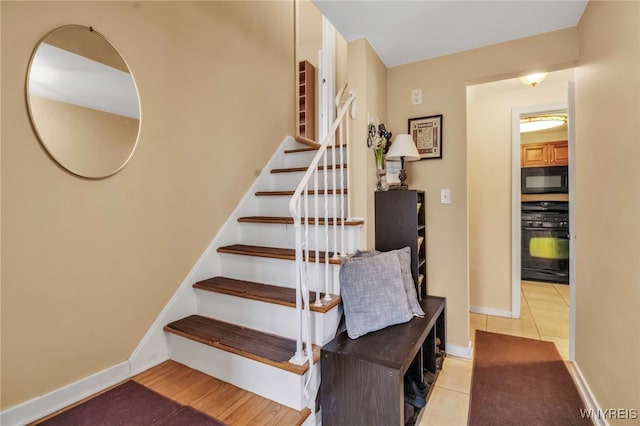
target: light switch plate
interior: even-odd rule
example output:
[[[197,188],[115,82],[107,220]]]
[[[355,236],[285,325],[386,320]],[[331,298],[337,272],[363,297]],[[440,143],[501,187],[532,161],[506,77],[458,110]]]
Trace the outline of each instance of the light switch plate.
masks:
[[[451,202],[451,193],[450,189],[446,188],[448,189],[441,189],[441,204],[450,204]]]
[[[413,89],[411,92],[411,99],[412,105],[415,105],[422,104],[422,90],[420,89]]]

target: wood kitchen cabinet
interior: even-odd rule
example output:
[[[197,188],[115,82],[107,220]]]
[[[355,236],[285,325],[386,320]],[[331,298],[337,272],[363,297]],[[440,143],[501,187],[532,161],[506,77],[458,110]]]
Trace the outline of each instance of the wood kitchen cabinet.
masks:
[[[533,167],[556,166],[568,165],[568,141],[554,141],[556,142],[537,143],[523,144],[521,147],[521,167]]]
[[[559,142],[553,142],[549,143],[549,163],[551,166],[560,165],[568,165],[568,141],[561,141]]]

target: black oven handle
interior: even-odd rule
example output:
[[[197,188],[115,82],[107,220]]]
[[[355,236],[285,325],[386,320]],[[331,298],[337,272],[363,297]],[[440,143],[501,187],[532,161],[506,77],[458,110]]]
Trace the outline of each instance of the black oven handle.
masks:
[[[570,239],[570,235],[568,230],[566,229],[568,228],[547,227],[522,227],[521,230],[524,231],[550,231],[557,232],[566,231],[567,233],[565,238]],[[561,238],[563,237],[559,236],[557,237]]]
[[[568,229],[565,227],[524,227],[523,225],[522,230],[533,231],[549,230],[552,231],[561,231],[566,230],[568,233]]]

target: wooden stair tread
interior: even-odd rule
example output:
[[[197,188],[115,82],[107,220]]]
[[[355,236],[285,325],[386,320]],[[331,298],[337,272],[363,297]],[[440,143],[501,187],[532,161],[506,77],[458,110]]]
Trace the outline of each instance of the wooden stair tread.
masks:
[[[287,260],[295,260],[295,249],[247,245],[241,244],[235,244],[217,248],[217,252],[223,253],[244,255]],[[334,258],[334,253],[329,252],[329,263],[339,265],[343,262],[341,258]],[[311,262],[315,262],[315,251],[309,251],[309,258]],[[320,256],[320,262],[324,263],[325,253],[321,251]]]
[[[218,276],[195,283],[193,287],[198,289],[261,301],[295,308],[296,304],[296,290],[292,288],[282,287],[273,285],[241,280]],[[319,306],[315,306],[316,296],[315,292],[309,292],[310,310],[317,312],[324,313],[330,310],[341,302],[340,296],[333,294],[331,300],[327,302],[321,299],[323,304]],[[323,298],[325,294],[321,293],[321,297]]]
[[[285,150],[284,153],[287,154],[298,153],[303,152],[318,151],[319,149],[319,145],[318,147],[314,147],[302,148]],[[335,147],[338,148],[345,148],[348,146],[344,143],[341,147],[337,145]],[[330,145],[326,148],[329,150],[334,148],[334,145]]]
[[[294,138],[296,141],[303,144],[313,148],[318,148],[322,145],[321,144],[311,139],[296,135]]]
[[[238,222],[251,223],[287,224],[293,224],[293,217],[271,216],[247,216],[238,218]],[[348,219],[343,221],[345,226],[358,226],[364,224],[364,220],[352,219]],[[343,220],[339,218],[337,219],[329,218],[327,223],[331,226],[335,224],[340,225],[342,224]],[[318,225],[325,225],[325,221],[324,218],[318,218]],[[309,225],[315,225],[315,218],[309,218]],[[306,221],[302,218],[302,224]]]
[[[310,167],[306,166],[304,167],[281,168],[273,169],[271,171],[272,174],[284,173],[295,172],[306,172]],[[340,169],[348,168],[346,164],[341,165],[339,164],[334,166],[332,165],[327,165],[327,170]],[[317,169],[319,172],[325,170],[325,166],[318,166]]]
[[[257,196],[294,196],[295,191],[284,190],[282,191],[258,191],[254,194]],[[317,191],[319,195],[326,195],[324,194],[332,195],[334,194],[334,190],[331,189],[327,190],[322,189]],[[347,189],[339,189],[335,191],[336,195],[343,194],[347,194]],[[309,195],[315,195],[316,191],[310,189],[308,192]]]
[[[247,328],[198,315],[191,315],[166,325],[163,330],[201,343],[288,371],[300,375],[304,374],[309,368],[308,362],[302,365],[296,365],[289,362],[295,353],[296,347],[296,341],[291,339]],[[314,363],[319,360],[320,346],[313,345]]]

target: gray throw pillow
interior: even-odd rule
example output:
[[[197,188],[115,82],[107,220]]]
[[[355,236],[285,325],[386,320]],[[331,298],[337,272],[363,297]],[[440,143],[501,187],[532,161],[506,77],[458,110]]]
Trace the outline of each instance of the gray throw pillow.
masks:
[[[382,329],[388,326],[409,321],[412,317],[412,312],[408,304],[403,283],[400,264],[397,253],[386,252],[373,256],[347,259],[341,266],[339,276],[345,316],[347,332],[350,338],[355,339],[370,332]]]
[[[401,268],[401,271],[404,289],[407,297],[407,301],[414,316],[423,317],[425,314],[417,298],[417,293],[411,271],[411,248],[408,246],[402,249],[391,251],[395,252],[398,257]]]
[[[425,313],[421,307],[417,297],[417,293],[412,275],[411,266],[411,248],[408,246],[402,249],[390,251],[395,253],[398,257],[400,264],[404,290],[406,294],[409,306],[414,316],[424,317]],[[355,258],[376,256],[382,252],[376,250],[364,251],[357,250],[355,254]]]
[[[356,250],[356,252],[354,256],[357,258],[362,257],[368,257],[377,255],[381,253],[380,251],[374,250],[366,251]]]

